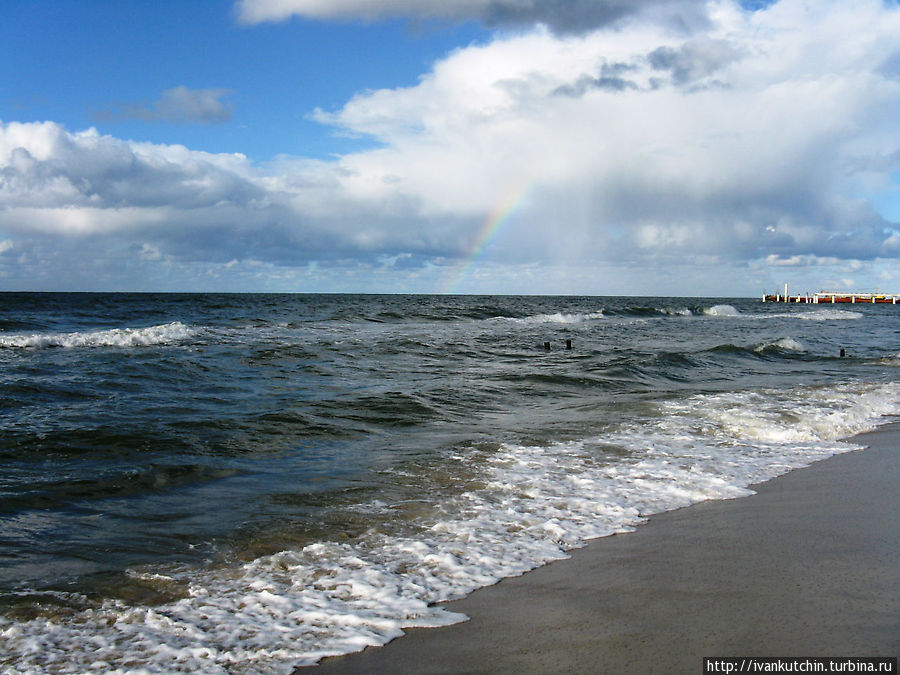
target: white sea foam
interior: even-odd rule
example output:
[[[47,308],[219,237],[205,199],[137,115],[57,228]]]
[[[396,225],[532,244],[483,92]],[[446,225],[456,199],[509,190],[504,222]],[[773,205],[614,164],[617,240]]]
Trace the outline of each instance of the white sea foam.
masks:
[[[415,535],[392,537],[372,531],[354,543],[325,542],[260,558],[233,569],[147,573],[145,583],[186,584],[190,593],[182,600],[151,608],[112,602],[63,620],[35,619],[22,623],[0,618],[0,631],[10,673],[109,671],[121,672],[288,673],[295,665],[310,664],[327,655],[344,653],[387,642],[408,627],[445,625],[464,619],[430,603],[467,594],[474,589],[561,557],[590,538],[631,530],[647,515],[703,501],[749,495],[751,484],[855,447],[839,439],[875,427],[884,415],[900,414],[900,384],[848,384],[835,387],[696,395],[687,399],[662,403],[655,415],[623,424],[598,438],[539,446],[502,445],[496,452],[462,451],[450,460],[479,475],[479,486],[442,503]],[[373,502],[364,508],[381,509],[390,506]]]
[[[859,312],[833,308],[826,308],[808,309],[808,305],[791,312],[759,313],[742,314],[734,306],[722,304],[700,310],[702,314],[709,316],[738,317],[745,319],[761,320],[780,319],[788,319],[819,322],[841,320],[857,320],[863,318],[863,314]]]
[[[577,313],[561,313],[543,314],[520,318],[510,318],[509,321],[526,324],[544,324],[549,323],[572,324],[576,324],[604,318],[604,314],[601,310],[597,312]]]
[[[855,320],[862,319],[864,315],[859,312],[839,309],[825,308],[820,309],[759,315],[759,318],[785,318],[812,321]]]
[[[859,312],[834,309],[818,309],[813,311],[797,313],[797,317],[804,320],[817,321],[844,320],[857,320],[863,318],[863,314]]]
[[[709,316],[718,316],[731,317],[740,316],[740,312],[735,307],[726,304],[722,304],[703,309],[702,313]]]
[[[693,316],[693,312],[687,308],[677,308],[667,307],[658,310],[660,313],[671,316]]]
[[[131,347],[174,343],[191,338],[197,331],[177,321],[143,328],[126,328],[84,332],[0,335],[0,348],[46,348],[50,347],[71,348],[110,347]]]

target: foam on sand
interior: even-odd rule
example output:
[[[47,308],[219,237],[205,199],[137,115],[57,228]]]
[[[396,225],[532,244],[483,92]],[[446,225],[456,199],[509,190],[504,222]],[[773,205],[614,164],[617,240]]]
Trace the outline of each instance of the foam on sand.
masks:
[[[900,511],[899,425],[891,425],[853,439],[869,449],[836,457],[756,486],[757,494],[745,500],[719,501],[657,515],[634,535],[604,538],[573,554],[572,560],[543,567],[530,574],[482,590],[446,607],[472,615],[472,620],[440,631],[419,631],[384,648],[329,661],[318,668],[317,673],[475,672],[487,665],[496,672],[698,672],[702,655],[894,655],[900,651],[896,617],[900,603],[900,568],[896,565],[900,520],[873,516]],[[859,673],[861,663],[846,667]]]
[[[752,494],[747,486],[855,447],[838,439],[877,426],[884,415],[900,413],[900,384],[854,385],[698,395],[662,403],[652,415],[609,430],[602,437],[532,446],[503,444],[491,451],[468,448],[448,459],[477,478],[466,491],[433,505],[404,535],[391,534],[372,529],[353,541],[324,541],[231,566],[199,570],[183,568],[143,571],[142,582],[182,585],[186,597],[153,608],[110,600],[89,609],[20,622],[0,618],[7,670],[12,673],[108,671],[127,672],[136,667],[158,672],[235,673],[288,673],[294,666],[384,643],[413,626],[442,626],[466,618],[434,605],[558,559],[593,538],[632,530],[649,515],[712,499],[727,499]],[[393,506],[374,501],[359,508],[375,511]]]

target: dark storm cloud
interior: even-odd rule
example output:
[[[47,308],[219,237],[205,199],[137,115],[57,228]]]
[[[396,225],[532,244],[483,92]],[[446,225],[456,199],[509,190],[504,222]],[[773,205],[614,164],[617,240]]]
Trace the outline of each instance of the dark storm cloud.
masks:
[[[590,76],[581,76],[572,84],[568,84],[557,88],[553,93],[557,95],[576,97],[582,96],[589,90],[598,89],[616,93],[640,88],[637,83],[624,77],[628,72],[636,70],[636,66],[621,63],[604,64],[596,77]]]
[[[715,73],[722,68],[737,60],[740,55],[734,47],[724,40],[703,39],[690,42],[677,48],[667,47],[660,47],[649,54],[648,59],[652,67],[659,71],[668,71],[674,84],[681,86],[692,84]]]
[[[578,34],[613,24],[629,16],[641,14],[654,14],[665,20],[688,28],[703,22],[705,3],[692,0],[531,0],[496,0],[485,4],[478,18],[491,27],[524,27],[541,23],[557,34]]]
[[[333,0],[327,3],[304,0],[242,0],[238,4],[238,16],[246,23],[286,20],[292,16],[325,20],[374,20],[392,17],[416,20],[431,20],[478,21],[491,28],[526,28],[540,24],[559,34],[582,34],[604,26],[609,26],[633,16],[647,16],[687,31],[706,25],[706,3],[702,0],[483,0],[457,3],[444,0],[387,0],[375,4],[362,0]]]

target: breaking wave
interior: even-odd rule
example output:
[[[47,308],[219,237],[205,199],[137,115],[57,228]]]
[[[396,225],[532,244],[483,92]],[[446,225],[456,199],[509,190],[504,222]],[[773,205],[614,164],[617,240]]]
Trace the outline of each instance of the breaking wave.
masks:
[[[703,309],[702,314],[710,316],[719,316],[730,317],[741,316],[740,312],[735,307],[726,304],[722,304]]]
[[[597,312],[579,313],[562,313],[542,314],[520,318],[506,318],[505,320],[523,324],[550,324],[554,323],[563,324],[577,324],[604,318],[605,314],[602,310]]]
[[[196,334],[196,330],[179,322],[170,323],[141,328],[121,328],[87,332],[0,335],[0,348],[29,348],[34,349],[53,348],[133,347],[176,343],[190,338]]]
[[[800,342],[792,338],[788,337],[758,345],[753,350],[758,353],[775,350],[794,352],[806,352],[807,348]]]

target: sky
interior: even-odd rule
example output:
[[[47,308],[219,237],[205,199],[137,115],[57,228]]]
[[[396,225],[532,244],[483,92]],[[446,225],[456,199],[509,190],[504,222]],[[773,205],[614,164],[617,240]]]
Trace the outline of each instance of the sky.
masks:
[[[896,0],[69,0],[8,0],[0,13],[0,291],[146,291],[474,293],[752,297],[790,285],[792,290],[900,291],[900,8]]]

